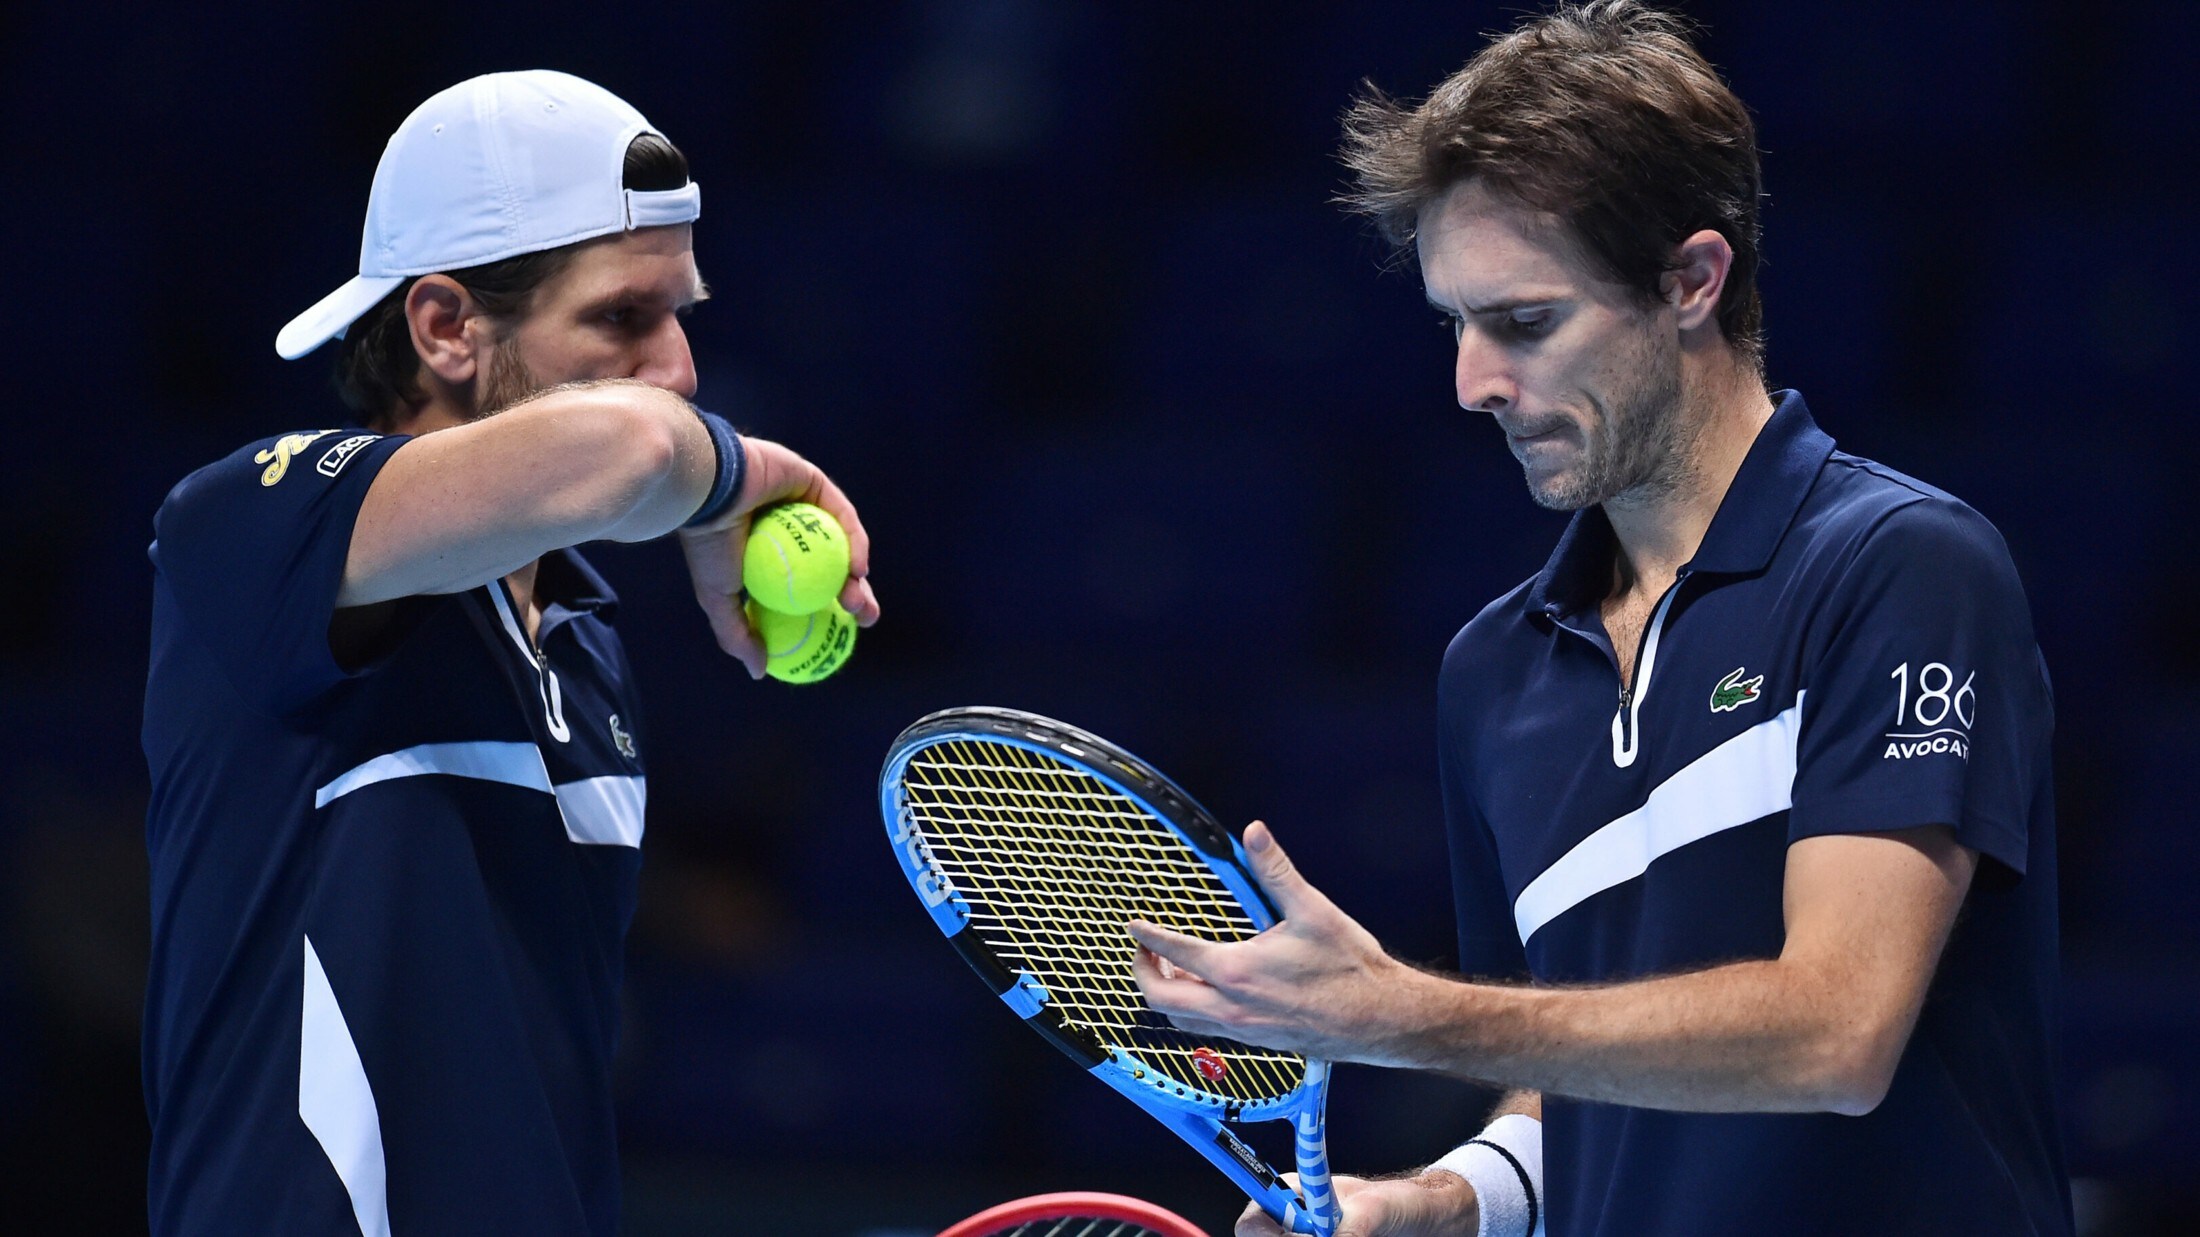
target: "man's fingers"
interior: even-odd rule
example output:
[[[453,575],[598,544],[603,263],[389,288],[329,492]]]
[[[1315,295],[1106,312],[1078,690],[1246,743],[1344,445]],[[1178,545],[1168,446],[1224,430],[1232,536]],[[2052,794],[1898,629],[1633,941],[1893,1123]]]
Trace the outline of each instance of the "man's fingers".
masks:
[[[1243,1032],[1223,1020],[1234,1008],[1229,998],[1208,985],[1201,977],[1143,946],[1135,953],[1133,963],[1134,978],[1151,1009],[1163,1014],[1174,1027],[1192,1034],[1229,1039],[1243,1038]]]
[[[827,511],[841,526],[849,542],[851,578],[861,580],[870,574],[870,540],[856,508],[832,479],[821,471],[803,461],[813,474],[806,499]]]
[[[749,469],[733,511],[720,523],[684,536],[714,535],[725,538],[724,564],[703,565],[695,553],[689,556],[700,594],[706,585],[729,588],[735,595],[734,619],[712,615],[722,649],[742,659],[754,678],[763,676],[764,653],[744,621],[738,619],[741,564],[754,511],[787,500],[809,501],[829,513],[842,528],[850,548],[850,574],[837,599],[862,628],[874,625],[881,612],[875,591],[867,580],[870,570],[870,538],[854,506],[833,480],[799,454],[775,441],[742,435]]]
[[[838,596],[841,603],[862,628],[876,623],[880,610],[875,593],[866,581],[871,571],[871,542],[866,528],[853,503],[828,475],[793,450],[769,440],[744,437],[752,472],[737,506],[741,512],[738,545],[746,546],[747,512],[787,499],[812,503],[829,513],[842,528],[850,549],[850,577]]]
[[[1237,1221],[1233,1231],[1234,1237],[1286,1237],[1286,1231],[1259,1204],[1249,1204]]]
[[[1161,961],[1192,973],[1195,977],[1204,973],[1203,962],[1210,956],[1215,944],[1146,921],[1133,919],[1126,925],[1130,935],[1145,950]],[[1175,978],[1163,970],[1162,978]]]
[[[850,547],[851,575],[860,578],[870,574],[870,539],[858,512],[839,486],[812,462],[782,444],[768,440],[745,438],[753,477],[743,485],[742,510],[753,510],[784,500],[807,501],[830,513],[843,529]]]
[[[729,639],[731,646],[728,650],[745,668],[752,680],[760,680],[765,676],[769,653],[748,625],[745,615],[737,608],[731,617]]]
[[[733,549],[745,544],[748,521],[745,515],[723,527],[681,531],[680,540],[695,596],[721,649],[741,662],[752,678],[761,678],[766,660],[766,652],[748,622],[742,606],[740,566]]]
[[[1166,996],[1179,986],[1205,985],[1196,974],[1141,946],[1134,954],[1133,963],[1134,977],[1150,995],[1159,994]],[[1176,1005],[1172,999],[1169,1004]]]
[[[752,679],[761,679],[764,675],[768,654],[750,626],[737,597],[721,596],[703,598],[703,605],[721,649],[741,663]]]
[[[720,611],[709,615],[714,635],[722,651],[734,658],[742,665],[752,679],[760,679],[763,675],[767,655],[746,624],[745,618],[736,607],[730,611]]]
[[[876,623],[880,613],[880,608],[872,585],[868,580],[851,575],[839,595],[840,603],[855,619],[859,627],[869,627]]]
[[[1160,1011],[1173,1027],[1189,1035],[1206,1038],[1246,1042],[1246,1032],[1228,1024],[1199,1016],[1193,1013]],[[1190,994],[1196,998],[1202,994],[1195,992]]]
[[[1244,830],[1243,841],[1256,877],[1271,896],[1283,918],[1288,920],[1304,912],[1327,904],[1327,899],[1304,880],[1264,822],[1255,820]]]
[[[1136,951],[1133,961],[1133,976],[1151,1008],[1168,1016],[1174,1023],[1187,1030],[1227,1034],[1202,1016],[1214,1012],[1207,1007],[1222,998],[1195,974],[1183,969],[1162,956],[1142,947]],[[1204,1026],[1187,1026],[1187,1020],[1200,1020]]]

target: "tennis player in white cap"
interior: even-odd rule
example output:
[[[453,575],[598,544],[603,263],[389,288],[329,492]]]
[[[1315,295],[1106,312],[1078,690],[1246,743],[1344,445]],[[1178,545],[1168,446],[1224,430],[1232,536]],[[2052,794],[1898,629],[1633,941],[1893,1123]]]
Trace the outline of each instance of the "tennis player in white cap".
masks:
[[[149,1215],[155,1234],[614,1233],[619,1180],[610,1088],[623,940],[635,901],[649,752],[606,586],[573,546],[679,534],[696,594],[723,649],[760,675],[764,656],[739,609],[740,558],[750,511],[785,498],[820,503],[847,528],[855,569],[839,600],[866,626],[877,618],[864,525],[832,480],[798,455],[690,406],[697,379],[680,316],[706,296],[690,242],[701,201],[684,156],[628,103],[575,76],[537,71],[478,76],[431,97],[395,131],[374,175],[357,275],[283,328],[276,349],[293,359],[336,341],[338,384],[360,428],[291,430],[253,443],[181,481],[156,516],[154,628],[143,733],[154,787],[148,829],[155,924],[145,1032],[145,1075],[153,1135]]]

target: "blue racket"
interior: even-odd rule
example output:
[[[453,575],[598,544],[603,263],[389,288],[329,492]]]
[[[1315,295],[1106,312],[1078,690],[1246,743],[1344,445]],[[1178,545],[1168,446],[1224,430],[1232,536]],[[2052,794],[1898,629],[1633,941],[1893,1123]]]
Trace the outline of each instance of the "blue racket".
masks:
[[[998,708],[963,708],[931,714],[902,732],[890,749],[879,783],[882,814],[905,874],[934,920],[965,960],[1027,1025],[1184,1138],[1291,1232],[1331,1237],[1339,1218],[1327,1166],[1324,1125],[1329,1063],[1178,1030],[1147,1006],[1132,974],[1136,946],[1124,927],[1134,917],[1217,942],[1249,938],[1277,921],[1235,839],[1182,788],[1123,750],[1082,730],[1037,715]],[[1296,1191],[1229,1126],[1273,1119],[1293,1123],[1299,1184]]]

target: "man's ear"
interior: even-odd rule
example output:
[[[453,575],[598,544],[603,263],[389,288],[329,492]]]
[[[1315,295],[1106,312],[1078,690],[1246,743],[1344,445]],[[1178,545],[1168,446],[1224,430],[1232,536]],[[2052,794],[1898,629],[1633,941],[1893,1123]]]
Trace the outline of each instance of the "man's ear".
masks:
[[[1666,272],[1660,285],[1664,300],[1676,310],[1679,329],[1686,332],[1714,324],[1721,296],[1734,259],[1733,251],[1727,239],[1717,231],[1704,229],[1684,239],[1676,249],[1673,267]]]
[[[445,386],[464,387],[479,373],[482,309],[462,285],[445,274],[430,274],[417,279],[407,293],[404,308],[413,345],[425,370]]]

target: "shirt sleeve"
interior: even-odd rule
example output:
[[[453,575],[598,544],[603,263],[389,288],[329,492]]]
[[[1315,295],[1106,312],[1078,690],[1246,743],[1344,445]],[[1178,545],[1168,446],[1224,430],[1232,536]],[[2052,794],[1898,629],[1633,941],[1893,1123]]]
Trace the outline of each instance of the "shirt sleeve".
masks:
[[[358,511],[371,482],[406,437],[323,429],[287,434],[254,443],[188,477],[171,492],[157,514],[151,555],[161,584],[174,598],[190,636],[205,647],[248,703],[274,714],[290,712],[348,677],[329,647],[329,630]]]
[[[1493,835],[1474,798],[1466,767],[1468,761],[1448,723],[1439,726],[1440,741],[1439,764],[1449,844],[1460,953],[1458,971],[1466,976],[1489,979],[1524,979],[1529,975],[1524,948],[1518,934]]]
[[[2003,541],[1984,518],[1952,499],[1927,496],[1892,511],[1865,537],[1823,611],[1830,636],[1806,670],[1789,839],[1828,834],[1886,831],[1928,825],[1951,825],[1961,843],[2022,874],[2026,863],[2029,798],[2038,788],[2052,728],[2052,705],[2023,590]]]

